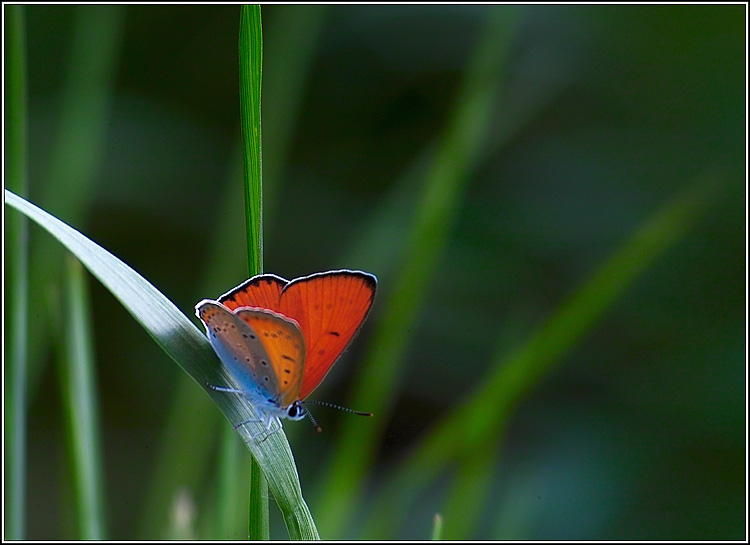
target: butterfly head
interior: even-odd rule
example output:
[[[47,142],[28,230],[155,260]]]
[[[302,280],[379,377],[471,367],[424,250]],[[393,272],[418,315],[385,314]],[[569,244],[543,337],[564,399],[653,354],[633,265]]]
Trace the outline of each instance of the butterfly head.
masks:
[[[285,410],[286,412],[286,417],[292,420],[302,420],[306,416],[307,412],[299,399],[289,405]]]

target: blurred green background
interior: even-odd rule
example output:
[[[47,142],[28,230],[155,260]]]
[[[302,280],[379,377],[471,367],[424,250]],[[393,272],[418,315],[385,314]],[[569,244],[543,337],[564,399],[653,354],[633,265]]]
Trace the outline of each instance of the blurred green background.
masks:
[[[408,345],[372,421],[318,408],[319,436],[308,423],[285,423],[306,498],[323,538],[426,539],[435,513],[443,513],[446,536],[470,539],[744,539],[746,535],[746,109],[746,6],[294,6],[264,5],[263,125],[265,270],[289,278],[335,268],[363,269],[379,276],[379,294],[365,327],[313,398],[348,405],[374,335],[398,311],[404,292],[395,288],[408,263],[425,263],[414,292],[415,318],[399,331]],[[27,6],[30,200],[72,225],[139,271],[190,316],[197,301],[218,296],[246,279],[240,166],[237,39],[240,6],[32,6]],[[228,424],[198,386],[189,381],[106,290],[91,280],[109,538],[165,537],[176,504],[187,506],[186,537],[242,538],[241,515],[235,534],[215,535],[206,521],[215,506],[219,429]],[[439,421],[465,403],[498,363],[529,340],[633,233],[695,183],[717,188],[689,229],[634,281],[513,405],[502,430],[476,464],[466,458],[449,463],[408,496],[390,498],[389,482]],[[41,229],[31,226],[32,332],[30,369],[27,538],[52,540],[76,537],[55,361],[52,309],[62,269],[61,250]],[[430,249],[411,245],[435,159],[461,103],[462,85],[481,34],[503,33],[489,108],[477,115],[486,124],[448,201]],[[327,481],[350,426],[376,426],[366,473],[340,495]],[[453,487],[467,465],[475,468],[482,495],[462,494]],[[243,452],[236,479],[247,484],[247,452]],[[341,521],[322,504],[341,498]],[[279,519],[272,519],[272,538],[287,536]],[[388,513],[389,505],[400,506],[397,519]]]

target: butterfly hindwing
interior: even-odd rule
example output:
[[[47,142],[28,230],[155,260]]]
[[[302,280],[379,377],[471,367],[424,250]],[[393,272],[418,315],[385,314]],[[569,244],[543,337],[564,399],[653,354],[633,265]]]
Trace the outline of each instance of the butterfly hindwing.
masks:
[[[210,343],[221,360],[226,365],[245,394],[254,401],[269,399],[278,391],[278,384],[271,358],[267,352],[259,335],[253,328],[224,306],[215,301],[205,300],[196,306],[196,313],[203,322],[207,330]]]
[[[276,378],[277,392],[281,407],[285,407],[299,399],[299,393],[302,380],[305,361],[305,343],[297,323],[281,315],[269,310],[250,308],[240,308],[235,311],[236,315],[256,332],[268,356]]]

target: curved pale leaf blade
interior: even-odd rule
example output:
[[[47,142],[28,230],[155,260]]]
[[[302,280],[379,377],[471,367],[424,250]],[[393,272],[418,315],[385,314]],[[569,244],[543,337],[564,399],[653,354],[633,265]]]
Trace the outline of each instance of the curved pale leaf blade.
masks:
[[[230,384],[231,380],[210,346],[203,332],[166,297],[128,265],[68,225],[6,189],[5,202],[33,220],[61,242],[125,307],[171,358],[197,382],[212,398],[230,421],[235,424],[255,418],[252,408],[244,397],[228,395],[207,388],[205,384]],[[308,508],[303,499],[295,464],[284,433],[274,433],[261,442],[251,439],[262,430],[262,424],[251,422],[237,429],[264,473],[285,519],[291,537],[297,539],[318,539],[318,534]]]

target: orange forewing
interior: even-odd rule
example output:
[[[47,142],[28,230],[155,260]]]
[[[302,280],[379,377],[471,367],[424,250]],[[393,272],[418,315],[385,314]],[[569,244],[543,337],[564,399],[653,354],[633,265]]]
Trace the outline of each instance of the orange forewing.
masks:
[[[309,276],[293,281],[283,291],[280,302],[280,313],[293,318],[298,322],[305,339],[307,355],[300,394],[302,400],[318,386],[333,364],[349,343],[369,312],[374,296],[376,286],[374,277],[366,274],[347,271],[341,271]]]
[[[306,344],[306,358],[299,398],[303,399],[317,387],[359,328],[369,312],[375,295],[376,277],[363,272],[342,270],[314,274],[288,282],[274,275],[261,275],[251,279],[220,298],[219,302],[232,309],[244,306],[270,309],[296,321],[299,325]]]

